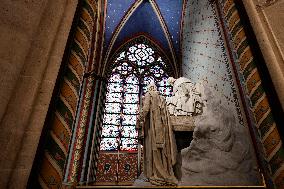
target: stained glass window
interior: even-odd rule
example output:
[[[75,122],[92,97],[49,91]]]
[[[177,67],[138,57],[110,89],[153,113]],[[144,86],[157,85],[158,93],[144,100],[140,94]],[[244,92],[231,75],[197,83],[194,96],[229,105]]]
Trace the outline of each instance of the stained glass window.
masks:
[[[161,95],[167,96],[171,96],[172,92],[172,88],[167,81],[169,74],[169,69],[166,65],[161,55],[153,48],[148,45],[139,42],[130,44],[121,51],[113,60],[112,66],[109,71],[108,75],[109,75],[107,86],[106,100],[105,105],[103,121],[98,164],[98,169],[96,178],[98,183],[102,183],[106,182],[109,184],[113,183],[116,185],[121,182],[125,183],[133,181],[139,173],[138,162],[139,157],[138,152],[138,132],[136,129],[136,121],[141,108],[141,101],[142,97],[146,91],[146,87],[151,81],[155,82]]]
[[[105,107],[104,120],[102,131],[102,139],[100,145],[100,150],[107,151],[133,151],[137,150],[137,132],[135,128],[137,116],[139,113],[141,97],[146,91],[146,86],[151,82],[155,82],[161,94],[165,96],[170,96],[173,90],[167,82],[168,76],[166,72],[166,65],[163,61],[162,57],[156,54],[154,50],[148,45],[141,43],[137,43],[126,49],[118,55],[114,62],[114,66],[108,82]]]

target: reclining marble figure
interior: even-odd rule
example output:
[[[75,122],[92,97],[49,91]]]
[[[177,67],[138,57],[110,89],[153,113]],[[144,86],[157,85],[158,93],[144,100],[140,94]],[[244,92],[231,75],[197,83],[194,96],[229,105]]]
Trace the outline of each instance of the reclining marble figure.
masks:
[[[208,100],[205,106],[205,111],[196,121],[196,125],[194,129],[193,136],[190,146],[181,151],[182,159],[182,177],[180,185],[190,186],[193,185],[199,185],[204,186],[208,185],[219,186],[227,186],[256,185],[260,185],[260,174],[259,174],[256,161],[253,157],[251,146],[245,133],[242,127],[238,127],[235,118],[228,109],[221,104],[221,100],[208,89],[205,92]]]

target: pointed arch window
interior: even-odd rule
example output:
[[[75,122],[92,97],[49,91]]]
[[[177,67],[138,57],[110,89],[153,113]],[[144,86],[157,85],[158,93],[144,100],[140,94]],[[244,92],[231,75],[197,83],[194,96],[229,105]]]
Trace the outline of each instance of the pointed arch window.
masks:
[[[133,151],[137,150],[137,132],[135,129],[137,115],[139,114],[141,97],[145,93],[147,85],[151,82],[155,82],[161,94],[165,96],[170,96],[172,92],[172,87],[166,82],[169,76],[166,71],[167,70],[166,65],[161,56],[157,55],[151,47],[142,43],[136,43],[124,51],[121,52],[114,62],[114,67],[108,81],[105,109],[102,131],[102,139],[100,145],[100,150],[111,151]]]
[[[102,131],[100,146],[100,152],[98,164],[98,169],[96,178],[97,182],[115,182],[116,184],[134,181],[139,173],[138,166],[138,158],[137,154],[138,148],[138,134],[136,129],[136,121],[141,108],[142,97],[146,91],[147,85],[151,82],[155,82],[161,95],[165,96],[171,96],[172,92],[172,88],[167,81],[168,77],[173,75],[169,65],[166,61],[167,60],[155,46],[143,41],[135,41],[126,45],[115,57],[112,62],[112,66],[109,70],[104,114],[103,118]]]

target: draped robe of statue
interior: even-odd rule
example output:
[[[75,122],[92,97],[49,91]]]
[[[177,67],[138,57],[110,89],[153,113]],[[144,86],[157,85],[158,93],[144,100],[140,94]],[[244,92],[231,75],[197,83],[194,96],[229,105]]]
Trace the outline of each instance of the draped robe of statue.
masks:
[[[143,142],[143,172],[146,178],[149,179],[150,183],[154,185],[176,185],[178,181],[174,175],[173,166],[176,162],[177,149],[173,132],[171,126],[169,118],[169,114],[166,106],[166,102],[164,97],[160,96],[154,85],[152,89],[147,92],[144,98],[143,103],[143,108],[142,117],[144,120],[142,127],[144,139]]]

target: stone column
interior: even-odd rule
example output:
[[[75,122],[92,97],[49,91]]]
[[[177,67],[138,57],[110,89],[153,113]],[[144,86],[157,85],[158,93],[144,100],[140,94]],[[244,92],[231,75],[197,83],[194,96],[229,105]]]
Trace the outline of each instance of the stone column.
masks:
[[[40,1],[9,1],[1,2],[1,28],[1,37],[4,42],[0,44],[0,56],[3,63],[1,67],[1,87],[0,91],[1,99],[0,113],[1,123],[0,134],[1,132],[0,151],[1,149],[0,170],[1,175],[0,184],[0,188],[25,188],[30,172],[32,164],[43,125],[61,61],[68,35],[72,22],[77,3],[77,0],[54,0]]]
[[[243,86],[246,88],[245,93],[246,97],[250,103],[250,107],[254,117],[255,126],[258,133],[257,137],[260,138],[263,148],[265,160],[269,166],[270,169],[266,171],[274,181],[274,185],[278,188],[283,188],[284,184],[283,182],[284,178],[284,164],[283,151],[284,151],[282,143],[272,111],[266,94],[264,90],[262,82],[265,78],[261,78],[257,66],[258,63],[247,41],[245,30],[241,22],[239,14],[235,4],[233,0],[224,0],[222,1],[217,1],[220,8],[221,15],[224,20],[226,32],[228,32],[231,43],[230,45],[234,52],[234,56],[236,57],[236,63],[239,73],[243,79]],[[262,44],[266,41],[261,41],[260,46],[268,48],[269,44]],[[271,35],[269,34],[256,32],[256,35]],[[265,55],[271,53],[271,51],[267,49],[267,51],[262,53]],[[275,56],[270,54],[267,60],[270,64],[269,60]],[[263,24],[255,20],[257,18],[253,18],[255,21],[254,24]],[[254,1],[244,1],[247,5]],[[271,63],[276,65],[275,58]],[[278,74],[276,77],[282,76]],[[278,90],[278,94],[282,93]],[[282,85],[284,82],[282,79]],[[257,15],[253,16],[257,17]]]
[[[262,53],[264,58],[271,77],[282,106],[282,109],[284,109],[284,36],[284,26],[283,22],[284,16],[283,9],[284,11],[284,1],[278,0],[243,0],[243,2],[250,20],[252,27],[254,31]]]
[[[78,15],[78,22],[76,28],[71,50],[69,56],[65,73],[61,76],[61,81],[60,90],[52,118],[48,127],[47,140],[44,149],[40,170],[38,177],[39,184],[44,188],[62,187],[68,154],[70,143],[75,142],[71,140],[73,134],[74,135],[82,131],[77,131],[75,127],[78,121],[78,112],[83,108],[79,108],[82,104],[80,100],[86,93],[85,89],[88,88],[88,94],[92,93],[93,80],[83,78],[84,74],[89,71],[94,59],[92,58],[94,42],[97,31],[96,29],[98,12],[97,11],[98,5],[96,0],[82,0],[82,7]],[[80,139],[84,140],[84,136],[80,136]],[[73,182],[76,186],[76,181]]]

